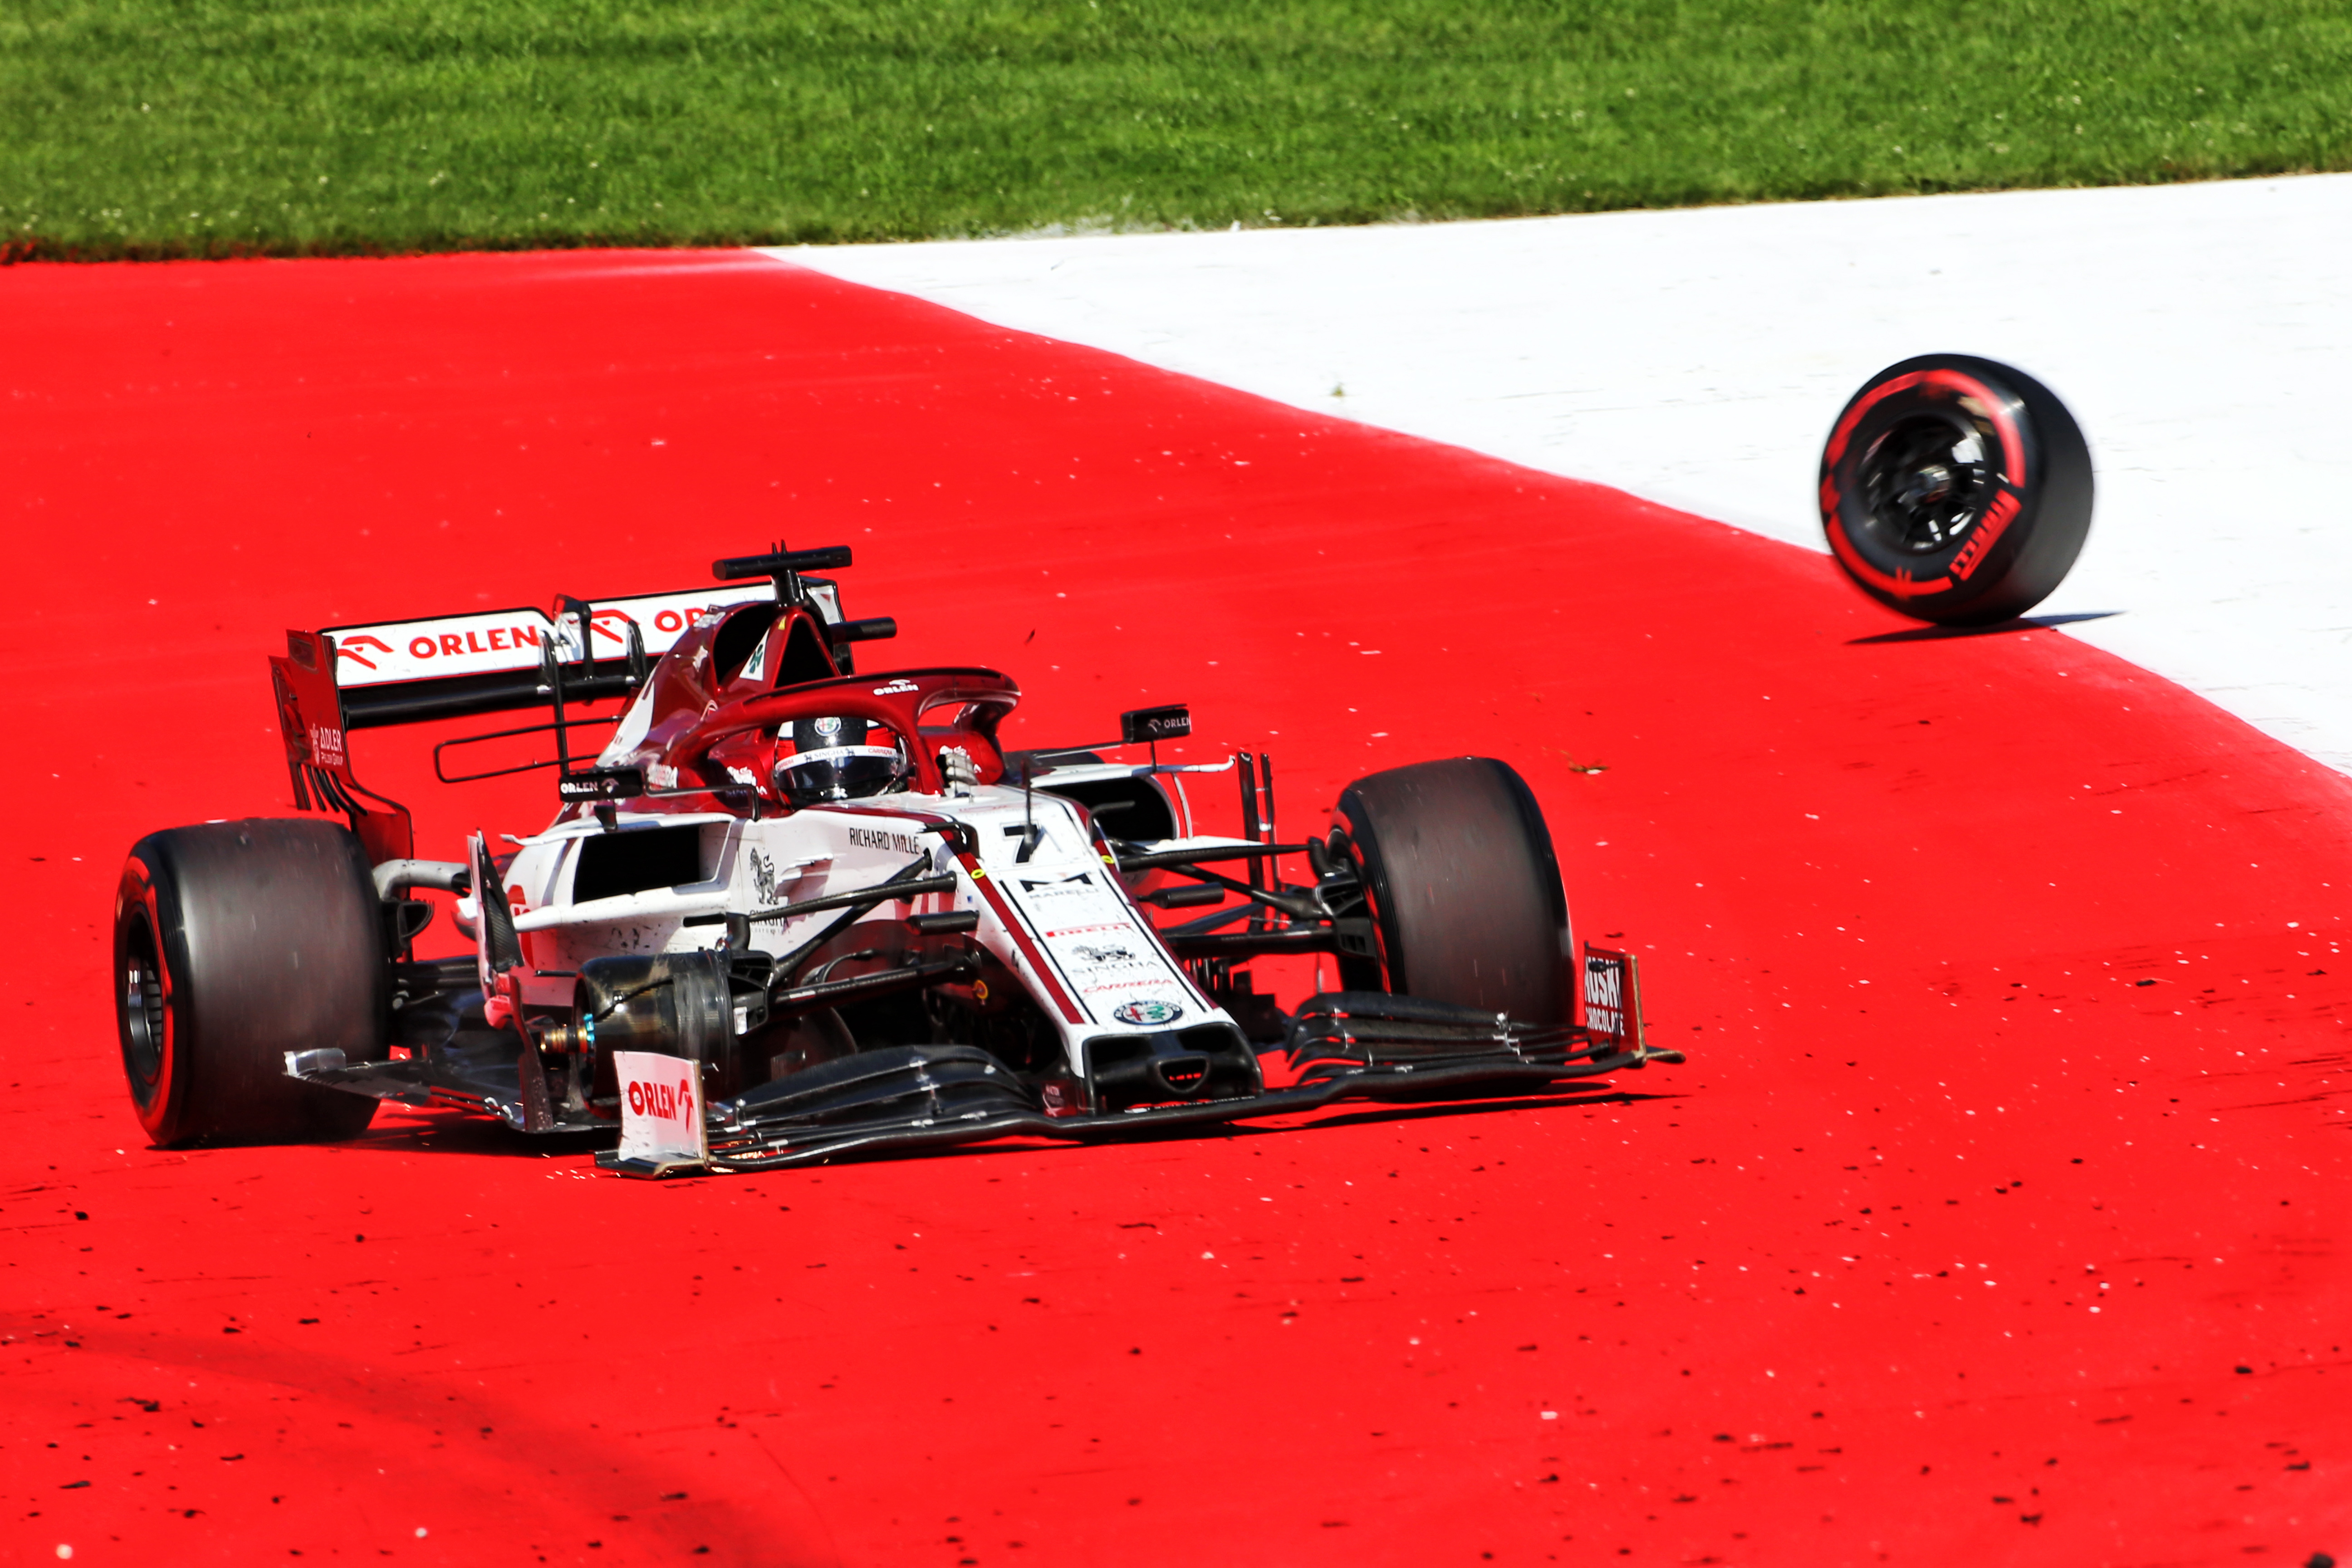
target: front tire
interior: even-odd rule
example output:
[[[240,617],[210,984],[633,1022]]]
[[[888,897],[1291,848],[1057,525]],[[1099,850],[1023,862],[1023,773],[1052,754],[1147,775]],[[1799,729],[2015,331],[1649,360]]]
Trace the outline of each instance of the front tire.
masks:
[[[1825,447],[1820,471],[1820,502],[1827,542],[1848,576],[1869,596],[1906,616],[1946,626],[1985,626],[2014,618],[2056,589],[2080,553],[2091,520],[2095,484],[2086,443],[2070,413],[2048,387],[2012,367],[1972,356],[1940,354],[1906,360],[1877,374],[1845,405]]]
[[[120,1043],[131,1095],[143,1127],[158,1146],[214,1142],[295,1142],[350,1138],[368,1126],[376,1104],[371,1098],[301,1083],[286,1076],[284,1056],[289,1050],[334,1047],[352,1062],[381,1058],[387,1030],[390,972],[386,928],[364,853],[354,836],[339,825],[306,820],[251,819],[165,830],[140,839],[125,863],[115,900],[114,967]]]
[[[1421,763],[1369,775],[1350,785],[1339,798],[1347,856],[1356,868],[1373,928],[1376,956],[1341,960],[1340,983],[1349,990],[1382,991],[1502,1013],[1534,1025],[1567,1024],[1573,1014],[1569,912],[1550,836],[1532,792],[1516,771],[1495,758],[1463,757]]]

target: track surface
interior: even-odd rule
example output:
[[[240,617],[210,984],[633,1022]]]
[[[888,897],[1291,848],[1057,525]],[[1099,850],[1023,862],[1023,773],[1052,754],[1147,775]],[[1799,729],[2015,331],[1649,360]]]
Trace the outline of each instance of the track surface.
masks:
[[[7,996],[0,1211],[0,1560],[520,1562],[966,1563],[2292,1563],[2352,1543],[2345,1198],[2347,781],[2160,680],[2046,631],[1930,637],[1863,603],[1816,556],[1617,494],[1293,410],[756,258],[604,255],[0,272],[19,754],[5,776]],[[104,942],[119,857],[149,826],[288,808],[262,656],[285,626],[675,585],[782,530],[797,544],[853,542],[852,612],[900,617],[899,659],[996,662],[1028,686],[1018,734],[1065,742],[1142,700],[1192,700],[1200,741],[1271,749],[1291,832],[1366,769],[1462,750],[1513,759],[1547,805],[1583,935],[1622,932],[1643,953],[1653,1032],[1693,1058],[1539,1105],[1324,1114],[1305,1130],[955,1156],[648,1186],[439,1114],[390,1113],[344,1148],[158,1152],[143,1147],[114,1062]],[[419,747],[362,736],[362,776],[419,805],[423,852],[545,820],[542,785],[431,787]]]

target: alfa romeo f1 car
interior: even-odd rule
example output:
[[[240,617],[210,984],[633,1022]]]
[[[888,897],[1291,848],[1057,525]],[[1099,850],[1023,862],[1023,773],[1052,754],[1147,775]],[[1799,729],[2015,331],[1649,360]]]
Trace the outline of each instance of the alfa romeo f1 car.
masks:
[[[715,563],[719,588],[294,633],[271,663],[296,806],[306,816],[204,824],[150,834],[132,847],[116,897],[114,949],[121,1050],[138,1115],[158,1143],[331,1139],[357,1134],[381,1100],[468,1108],[527,1134],[621,1129],[601,1163],[633,1173],[759,1167],[1020,1134],[1067,1139],[1295,1110],[1346,1097],[1394,1100],[1507,1092],[1682,1058],[1643,1044],[1635,959],[1572,942],[1559,873],[1541,810],[1518,773],[1498,760],[1458,756],[1370,774],[1344,791],[1328,836],[1278,843],[1270,760],[1244,752],[1215,763],[1160,762],[1160,744],[1191,732],[1182,706],[1126,712],[1115,741],[1009,752],[997,737],[1020,692],[1007,675],[972,667],[858,673],[856,646],[896,635],[889,618],[845,619],[836,581],[811,574],[849,565],[847,548],[784,552]],[[440,742],[434,765],[445,782],[552,765],[562,808],[530,838],[472,837],[461,859],[416,858],[409,812],[359,783],[346,739],[352,731],[531,709],[540,721]],[[1286,1013],[1253,985],[1250,959],[1328,954],[1340,984]],[[1240,835],[1195,833],[1187,785],[1223,772],[1238,783]],[[437,908],[419,889],[446,890],[471,957],[422,959],[415,945]],[[551,745],[552,760],[494,768],[463,760],[496,745]],[[590,760],[583,730],[614,725]]]

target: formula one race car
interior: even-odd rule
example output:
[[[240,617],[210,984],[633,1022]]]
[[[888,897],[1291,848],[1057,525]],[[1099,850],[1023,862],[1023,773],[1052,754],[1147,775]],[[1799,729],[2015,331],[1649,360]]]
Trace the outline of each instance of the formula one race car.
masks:
[[[117,895],[114,946],[121,1052],[138,1114],[158,1143],[347,1138],[367,1126],[378,1100],[472,1108],[528,1134],[620,1128],[601,1163],[635,1173],[782,1165],[864,1150],[1029,1135],[1066,1138],[1298,1110],[1345,1096],[1419,1100],[1471,1088],[1505,1093],[1681,1057],[1643,1046],[1634,959],[1572,943],[1558,866],[1538,803],[1507,763],[1465,756],[1384,771],[1349,787],[1328,837],[1276,843],[1270,763],[1246,752],[1214,765],[1160,763],[1158,743],[1190,733],[1182,706],[1127,712],[1116,742],[1008,754],[996,737],[1019,689],[996,670],[946,667],[858,676],[854,645],[896,634],[890,619],[845,619],[835,582],[807,574],[849,564],[847,548],[784,552],[715,563],[721,588],[295,633],[273,668],[297,807],[343,817],[257,818],[158,831],[132,847]],[[345,742],[350,730],[530,709],[544,721],[440,742],[434,763],[446,783],[551,764],[562,805],[552,825],[504,855],[478,835],[458,861],[414,858],[409,813],[358,783]],[[1328,953],[1342,985],[1286,1014],[1253,987],[1248,959]],[[1239,837],[1194,834],[1184,775],[1231,771],[1242,795]],[[420,960],[415,945],[436,908],[416,890],[446,890],[472,957]],[[551,740],[552,761],[448,772],[469,746],[532,744]],[[586,723],[617,725],[585,766],[573,747]],[[1269,1089],[1260,1048],[1282,1048],[1289,1085]],[[1300,858],[1310,879],[1286,882],[1278,868]],[[1147,910],[1202,912],[1156,924]]]

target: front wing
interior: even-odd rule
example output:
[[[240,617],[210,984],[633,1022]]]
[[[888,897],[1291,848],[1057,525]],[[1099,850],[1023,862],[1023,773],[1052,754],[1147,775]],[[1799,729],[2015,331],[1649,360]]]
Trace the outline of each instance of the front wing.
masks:
[[[1335,993],[1312,998],[1292,1025],[1286,1054],[1301,1079],[1292,1087],[1192,1101],[1174,1100],[1108,1114],[1045,1104],[1030,1086],[985,1052],[968,1046],[914,1046],[869,1050],[761,1086],[711,1108],[707,1129],[708,1169],[738,1172],[813,1163],[852,1154],[934,1148],[1018,1136],[1079,1142],[1106,1140],[1149,1130],[1239,1121],[1311,1110],[1340,1100],[1422,1100],[1467,1089],[1519,1094],[1556,1082],[1685,1059],[1681,1052],[1643,1046],[1636,1026],[1601,1034],[1586,1027],[1535,1029],[1499,1015],[1377,994]],[[694,1168],[692,1162],[645,1160],[609,1150],[597,1155],[598,1164],[623,1173],[655,1176]]]

